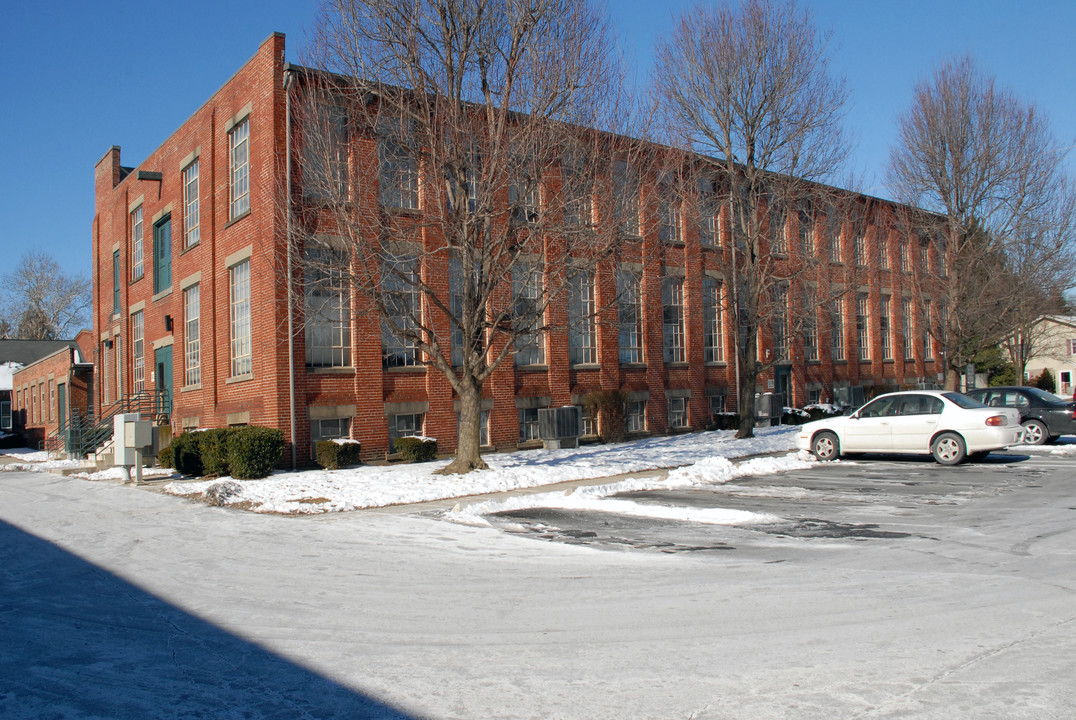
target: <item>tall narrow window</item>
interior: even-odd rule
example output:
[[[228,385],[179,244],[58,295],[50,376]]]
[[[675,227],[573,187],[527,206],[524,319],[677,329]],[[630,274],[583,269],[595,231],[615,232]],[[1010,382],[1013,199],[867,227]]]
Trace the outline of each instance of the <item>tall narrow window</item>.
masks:
[[[937,274],[944,277],[948,274],[948,262],[947,264],[948,255],[947,244],[944,235],[939,234],[937,238]]]
[[[305,316],[306,364],[312,367],[349,367],[351,363],[351,341],[350,296],[346,280],[348,264],[346,253],[325,247],[306,247],[304,253],[305,281]]]
[[[901,241],[899,244],[899,269],[903,272],[908,272],[910,268],[909,263],[909,250],[907,241]]]
[[[565,225],[574,226],[590,226],[593,221],[592,195],[593,187],[591,179],[587,170],[588,159],[580,155],[570,153],[565,156],[562,167],[562,198]]]
[[[716,184],[712,178],[701,178],[698,182],[698,186],[700,221],[700,241],[703,246],[714,246],[718,243],[719,235],[719,211],[720,205],[717,195]]]
[[[888,230],[883,226],[878,226],[877,231],[877,243],[880,263],[879,264],[881,269],[890,269],[889,247]]]
[[[571,364],[592,364],[597,361],[596,350],[596,337],[593,278],[592,274],[585,270],[577,270],[570,276],[568,286],[569,357]]]
[[[664,363],[685,363],[683,277],[665,276],[662,280],[663,353]]]
[[[197,283],[190,286],[183,291],[184,303],[184,383],[187,387],[201,384],[200,361],[200,287]]]
[[[784,284],[779,284],[773,287],[773,324],[772,329],[774,358],[779,361],[789,361],[789,337],[788,286]]]
[[[389,208],[411,210],[419,208],[419,182],[418,163],[408,140],[400,138],[398,133],[390,134],[379,137],[378,148],[379,171],[378,176],[378,195],[380,205]]]
[[[199,161],[196,157],[183,171],[184,195],[184,248],[188,248],[198,243],[200,238],[199,191]]]
[[[890,321],[891,299],[887,294],[880,297],[879,321],[879,332],[881,344],[882,356],[884,360],[893,360],[891,340],[891,325]]]
[[[381,283],[385,314],[382,320],[382,343],[383,365],[388,368],[418,366],[420,357],[417,338],[421,322],[418,283],[418,260],[415,256],[401,255],[394,257],[383,266]]]
[[[140,279],[144,275],[143,237],[144,233],[143,208],[140,204],[131,214],[132,269],[132,280]]]
[[[521,408],[518,410],[519,424],[519,443],[523,443],[540,440],[540,429],[538,408]]]
[[[235,264],[229,268],[230,345],[231,377],[240,377],[252,374],[250,259]]]
[[[131,330],[133,358],[133,392],[140,393],[145,390],[144,336],[144,314],[142,310],[131,314]]]
[[[858,352],[858,357],[860,361],[865,361],[870,359],[868,312],[868,295],[865,293],[858,293],[856,297],[856,321]]]
[[[346,111],[338,105],[314,99],[310,105],[302,129],[303,169],[303,197],[309,200],[342,201],[347,199],[348,168],[347,163],[348,140],[347,133]]]
[[[768,215],[769,219],[770,249],[773,254],[786,254],[788,251],[786,239],[785,224],[785,216],[783,209],[777,201],[771,198]]]
[[[721,283],[715,278],[704,275],[702,282],[703,296],[704,330],[704,362],[724,362],[723,344]]]
[[[810,205],[804,205],[799,208],[797,215],[797,235],[799,246],[799,250],[804,257],[812,257],[815,253],[815,242],[814,219]]]
[[[163,219],[154,224],[154,294],[159,293],[171,288],[171,215],[166,215]]]
[[[673,429],[685,429],[689,427],[688,412],[688,398],[684,397],[673,397],[668,399],[668,415],[669,427]]]
[[[625,430],[629,433],[646,432],[646,400],[630,401],[626,407],[625,422]]]
[[[614,211],[620,232],[626,235],[639,236],[639,194],[638,179],[634,171],[626,161],[615,161],[613,172],[614,198]]]
[[[237,124],[229,131],[230,165],[230,219],[236,219],[250,210],[249,157],[249,144],[250,124],[248,116]]]
[[[911,314],[912,311],[910,298],[902,298],[901,302],[902,324],[902,335],[903,351],[905,360],[912,360],[914,356],[913,347],[912,325]]]
[[[658,230],[659,239],[663,242],[680,242],[682,238],[681,229],[681,206],[679,197],[677,193],[675,184],[669,179],[665,179],[659,183],[658,192],[659,197]]]
[[[843,219],[835,206],[831,205],[827,207],[826,216],[826,232],[829,249],[830,261],[834,263],[840,263],[844,261],[841,238]]]
[[[856,266],[866,266],[865,240],[862,233],[856,233],[853,238],[853,261]]]
[[[516,159],[514,171],[514,181],[509,187],[509,197],[510,215],[512,222],[518,225],[524,225],[536,223],[539,218],[539,183],[533,161],[527,157]]]
[[[55,406],[56,402],[55,397],[55,384],[54,380],[49,380],[48,383],[49,394],[48,411],[48,419],[50,423],[54,420]]]
[[[932,350],[932,338],[930,329],[932,324],[932,318],[931,305],[929,301],[924,301],[922,319],[922,332],[923,354],[924,360],[931,360],[934,356]]]
[[[642,326],[640,276],[632,271],[620,270],[617,275],[618,327],[619,361],[626,364],[639,363],[643,362],[642,345]]]
[[[113,254],[113,314],[120,313],[120,279],[121,281],[119,252],[117,249]]]
[[[811,361],[815,361],[819,360],[817,315],[809,301],[804,303],[806,315],[804,319],[802,332],[804,347],[804,354],[807,360]]]
[[[844,338],[844,318],[843,301],[839,298],[831,301],[830,308],[831,345],[832,359],[835,361],[841,361],[846,360]]]
[[[514,328],[518,334],[515,343],[515,366],[543,365],[545,361],[543,335],[538,329],[542,322],[541,304],[542,285],[541,268],[535,265],[513,267]]]

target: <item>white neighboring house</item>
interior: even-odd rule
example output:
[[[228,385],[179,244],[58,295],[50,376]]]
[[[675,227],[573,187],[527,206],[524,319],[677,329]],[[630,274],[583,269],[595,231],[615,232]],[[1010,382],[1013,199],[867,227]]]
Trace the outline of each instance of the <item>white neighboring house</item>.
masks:
[[[1027,361],[1025,369],[1025,381],[1032,380],[1042,373],[1043,369],[1049,368],[1055,379],[1057,394],[1072,396],[1076,377],[1076,316],[1051,315],[1043,317],[1035,327],[1032,353]]]
[[[22,364],[15,362],[2,362],[0,365],[0,433],[12,430],[12,414],[11,395],[13,388],[13,376],[16,371],[22,367]]]

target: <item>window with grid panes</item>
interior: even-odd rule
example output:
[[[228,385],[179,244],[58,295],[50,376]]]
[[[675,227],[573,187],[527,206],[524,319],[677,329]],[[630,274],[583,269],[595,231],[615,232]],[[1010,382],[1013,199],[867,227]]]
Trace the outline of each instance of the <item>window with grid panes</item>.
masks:
[[[618,329],[619,360],[623,365],[643,362],[641,298],[641,279],[637,273],[626,270],[620,270],[617,275]]]
[[[132,264],[132,280],[140,279],[144,274],[144,233],[143,208],[140,204],[131,214],[131,218]]]
[[[351,336],[350,295],[348,281],[348,258],[346,252],[326,247],[306,247],[304,251],[305,281],[305,320],[306,364],[311,367],[351,367]]]
[[[545,358],[543,334],[537,329],[542,323],[540,308],[542,289],[541,268],[534,264],[517,266],[513,270],[514,319],[515,329],[519,332],[515,341],[515,366],[545,365]]]
[[[383,365],[387,368],[417,366],[420,362],[420,353],[415,335],[419,332],[421,317],[420,297],[418,287],[419,278],[418,258],[407,255],[400,255],[387,260],[382,267],[381,291],[386,313],[381,323]]]
[[[723,343],[721,283],[714,277],[704,276],[702,281],[704,324],[704,362],[724,362]]]
[[[184,248],[188,248],[198,243],[200,238],[199,191],[199,161],[196,157],[183,171],[184,207],[183,221],[184,225]]]
[[[565,225],[588,227],[593,223],[592,200],[593,185],[587,170],[588,161],[584,156],[572,153],[567,153],[563,161],[562,168],[562,200]]]
[[[236,219],[250,210],[250,183],[249,150],[250,121],[248,117],[236,124],[228,133],[229,143],[230,194],[229,219]]]
[[[131,315],[131,329],[133,360],[133,391],[139,393],[145,391],[144,330],[144,311],[138,311]]]
[[[389,416],[389,437],[390,453],[400,452],[396,445],[396,440],[404,437],[423,436],[424,413],[415,413],[411,414],[394,414]]]
[[[383,207],[410,210],[419,209],[419,181],[418,164],[415,154],[409,146],[411,141],[397,133],[386,132],[378,140],[378,194],[379,202]]]
[[[196,283],[183,290],[184,306],[184,383],[187,387],[201,384],[200,361],[200,285]]]
[[[826,212],[826,238],[829,245],[830,262],[839,263],[843,262],[843,253],[841,241],[841,234],[843,219],[834,205],[828,205]]]
[[[779,284],[773,287],[773,321],[772,328],[774,356],[776,360],[784,361],[789,359],[789,328],[788,305],[788,285]],[[762,346],[760,341],[758,348]]]
[[[684,322],[684,303],[683,290],[684,278],[676,276],[664,276],[662,280],[662,311],[663,333],[663,359],[665,363],[678,363],[685,362]]]
[[[902,322],[902,335],[903,351],[905,360],[910,360],[914,358],[912,327],[911,312],[912,314],[911,301],[907,298],[902,298],[901,302]]]
[[[845,360],[844,329],[844,322],[843,303],[841,299],[834,299],[830,304],[831,347],[832,357],[833,361]]]
[[[879,256],[879,265],[881,269],[890,269],[889,247],[888,230],[883,226],[878,226],[876,232],[877,243]]]
[[[858,352],[858,357],[860,361],[870,360],[868,304],[869,299],[867,293],[858,293],[856,297],[856,321]]]
[[[712,178],[701,178],[698,183],[700,222],[700,241],[703,246],[714,246],[718,244],[719,238],[719,214],[720,202],[717,195],[716,184]]]
[[[658,229],[659,241],[673,243],[682,241],[681,214],[680,199],[675,185],[671,179],[664,179],[658,185]]]
[[[540,440],[540,434],[538,408],[520,408],[518,412],[519,414],[519,443],[523,443]]]
[[[646,430],[646,400],[633,401],[628,403],[625,416],[625,429],[627,433],[642,432]]]
[[[634,171],[627,163],[627,161],[615,161],[613,174],[614,194],[614,210],[620,232],[626,235],[639,236],[639,193],[638,180]]]
[[[592,364],[597,362],[596,347],[596,323],[594,301],[593,275],[585,270],[577,270],[569,277],[568,290],[569,354],[570,364]]]
[[[782,255],[788,252],[786,233],[784,208],[775,200],[771,198],[771,202],[768,211],[769,225],[770,248],[772,253]]]
[[[252,347],[250,262],[249,258],[229,267],[229,309],[230,331],[230,369],[231,377],[240,377],[252,374]]]
[[[309,200],[347,200],[348,167],[347,159],[348,153],[347,116],[344,108],[334,103],[323,101],[312,101],[307,110],[302,131],[303,168],[303,197]]]
[[[689,427],[688,416],[688,398],[682,397],[674,397],[668,399],[668,420],[670,428],[677,429],[684,429]]]
[[[889,360],[893,359],[891,340],[891,324],[890,320],[891,300],[890,296],[883,294],[880,298],[879,323],[879,330],[882,354],[883,360]]]

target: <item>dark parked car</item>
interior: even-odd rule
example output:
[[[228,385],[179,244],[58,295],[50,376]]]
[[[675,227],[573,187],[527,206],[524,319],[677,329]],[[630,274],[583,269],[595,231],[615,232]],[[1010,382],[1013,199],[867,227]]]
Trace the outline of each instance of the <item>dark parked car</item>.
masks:
[[[1020,412],[1022,424],[1025,430],[1024,443],[1037,445],[1055,440],[1062,435],[1076,434],[1076,403],[1064,400],[1050,393],[1034,387],[1012,386],[1002,386],[970,390],[965,394],[988,406],[1017,408]]]

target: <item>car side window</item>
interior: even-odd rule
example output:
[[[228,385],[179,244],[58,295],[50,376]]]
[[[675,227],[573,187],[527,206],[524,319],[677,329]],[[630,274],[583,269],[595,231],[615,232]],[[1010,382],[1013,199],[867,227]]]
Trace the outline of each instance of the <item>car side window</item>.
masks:
[[[924,414],[928,408],[924,407],[923,396],[905,396],[902,400],[900,415],[917,415]]]
[[[926,398],[929,402],[929,407],[928,414],[942,414],[944,407],[944,402],[940,398],[927,396]]]
[[[861,417],[868,418],[892,416],[897,413],[897,405],[896,398],[889,397],[875,400],[864,407],[860,412]]]
[[[1013,397],[1005,404],[1018,408],[1025,408],[1029,407],[1030,403],[1029,399],[1021,393],[1017,392],[1010,393]]]

